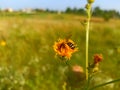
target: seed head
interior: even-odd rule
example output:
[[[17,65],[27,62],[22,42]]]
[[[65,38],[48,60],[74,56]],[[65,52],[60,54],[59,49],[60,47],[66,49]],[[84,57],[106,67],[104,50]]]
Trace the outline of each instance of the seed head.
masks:
[[[86,76],[84,72],[83,67],[82,67],[78,65],[72,65],[74,66],[70,66],[67,71],[65,75],[66,75],[66,82],[69,87],[78,88],[82,88],[82,86],[84,86],[86,78]]]

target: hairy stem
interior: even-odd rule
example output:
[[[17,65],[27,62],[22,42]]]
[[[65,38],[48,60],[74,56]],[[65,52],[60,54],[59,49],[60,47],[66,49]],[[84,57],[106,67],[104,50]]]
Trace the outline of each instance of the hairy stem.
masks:
[[[90,8],[87,9],[87,14],[88,16],[86,24],[86,80],[88,80],[88,54],[89,46],[88,48],[89,44],[89,34],[90,24],[91,12],[91,5]]]

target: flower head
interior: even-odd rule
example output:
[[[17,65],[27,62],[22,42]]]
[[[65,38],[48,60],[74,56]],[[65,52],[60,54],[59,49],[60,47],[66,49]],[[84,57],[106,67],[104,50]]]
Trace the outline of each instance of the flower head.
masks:
[[[103,59],[102,54],[95,54],[93,59],[94,61],[91,65],[90,63],[88,69],[90,73],[94,73],[98,71],[99,71],[99,64]]]
[[[96,64],[102,61],[103,59],[102,54],[95,54],[94,57],[94,64]]]
[[[53,47],[55,52],[59,55],[63,57],[65,57],[69,59],[70,59],[70,58],[72,54],[73,53],[77,51],[77,47],[76,49],[74,42],[72,40],[68,39],[69,40],[63,39],[59,39],[57,43],[56,41]]]

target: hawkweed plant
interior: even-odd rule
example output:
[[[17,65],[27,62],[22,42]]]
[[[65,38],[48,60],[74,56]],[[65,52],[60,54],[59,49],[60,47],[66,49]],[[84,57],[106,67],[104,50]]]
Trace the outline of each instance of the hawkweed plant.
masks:
[[[90,63],[89,60],[89,36],[90,26],[90,22],[92,14],[92,5],[94,2],[94,0],[87,0],[87,3],[85,7],[87,15],[87,17],[86,22],[84,22],[86,33],[86,49],[85,54],[86,52],[85,56],[86,54],[85,58],[86,56],[85,65],[86,65],[85,68],[85,73],[82,67],[78,65],[77,64],[73,66],[69,65],[68,70],[67,69],[65,76],[66,74],[66,79],[63,85],[63,90],[74,90],[74,88],[81,88],[83,90],[95,90],[97,88],[113,83],[120,81],[120,79],[113,80],[105,83],[100,84],[96,86],[90,86],[92,81],[94,77],[95,74],[96,76],[96,72],[100,71],[99,70],[99,65],[100,63],[103,59],[103,55],[101,54],[94,54],[93,58],[93,62]],[[71,57],[74,52],[78,51],[77,45],[72,40],[67,38],[68,39],[60,39],[56,42],[55,43],[53,46],[55,53],[56,51],[56,56],[57,56],[62,60],[66,62],[68,62],[69,61]]]

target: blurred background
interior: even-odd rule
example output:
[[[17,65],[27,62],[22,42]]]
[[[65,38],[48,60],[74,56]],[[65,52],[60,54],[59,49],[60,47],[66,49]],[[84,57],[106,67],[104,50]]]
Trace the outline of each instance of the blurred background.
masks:
[[[60,58],[56,57],[53,48],[54,43],[60,38],[65,39],[68,35],[72,35],[70,38],[76,43],[78,48],[79,48],[78,52],[74,53],[70,60],[69,59],[69,64],[74,66],[75,64],[82,66],[85,71],[85,27],[83,24],[86,19],[86,13],[84,8],[88,0],[1,0],[0,3],[0,90],[59,90],[64,90],[63,86],[65,82],[65,74],[67,67],[66,63],[62,62]],[[92,12],[92,16],[90,30],[89,53],[89,61],[92,62],[94,54],[98,53],[103,55],[103,60],[100,65],[100,69],[99,73],[95,76],[94,85],[98,84],[113,80],[119,78],[120,78],[120,38],[120,0],[96,0],[93,5]],[[120,82],[115,83],[100,88],[95,90],[120,90]],[[79,88],[74,90],[80,90]]]

